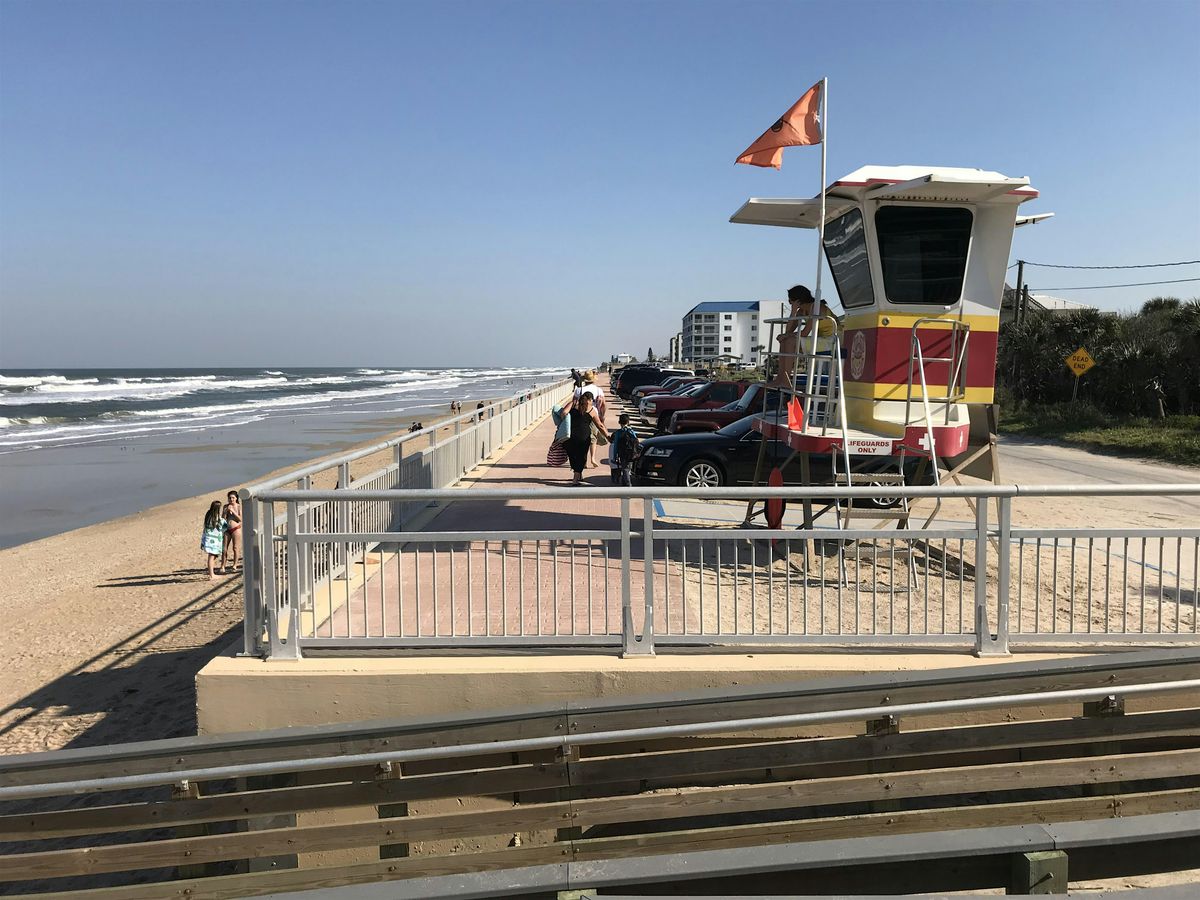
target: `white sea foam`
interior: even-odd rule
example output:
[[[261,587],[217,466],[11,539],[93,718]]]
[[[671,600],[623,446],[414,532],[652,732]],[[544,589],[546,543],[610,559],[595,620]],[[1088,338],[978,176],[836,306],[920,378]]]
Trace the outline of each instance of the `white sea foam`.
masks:
[[[310,416],[355,411],[374,406],[387,413],[440,405],[452,398],[475,394],[498,395],[510,389],[508,380],[537,381],[558,376],[558,369],[521,368],[476,370],[451,368],[431,370],[399,370],[363,369],[354,374],[296,374],[290,377],[278,370],[264,370],[264,376],[202,375],[187,376],[127,375],[103,379],[57,376],[5,376],[8,386],[24,389],[0,394],[0,410],[11,414],[0,418],[0,452],[78,445],[250,423],[277,414]],[[12,414],[23,405],[42,404],[129,402],[132,408],[111,410],[89,418],[27,417]],[[200,391],[209,394],[229,391],[224,401],[170,408],[138,409],[136,404],[173,399]],[[334,386],[347,386],[341,390],[328,390]],[[252,394],[239,400],[239,392]]]

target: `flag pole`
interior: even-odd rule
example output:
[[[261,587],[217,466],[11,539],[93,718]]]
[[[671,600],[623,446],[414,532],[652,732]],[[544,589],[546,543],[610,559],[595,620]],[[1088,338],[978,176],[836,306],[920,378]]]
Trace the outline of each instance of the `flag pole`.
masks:
[[[823,77],[821,91],[821,163],[820,186],[820,216],[818,232],[819,236],[817,252],[817,263],[815,293],[815,299],[819,310],[822,297],[821,288],[823,261],[823,247],[826,211],[826,170],[828,127],[828,114],[827,103],[828,79]]]
[[[823,78],[821,82],[821,111],[820,115],[821,143],[820,204],[814,299],[812,316],[820,317],[822,308],[822,280],[823,250],[826,210],[826,162],[828,127],[827,116],[827,92],[828,78]],[[816,356],[818,347],[820,322],[818,318],[814,318],[810,323],[812,341],[809,349],[805,388],[806,401],[805,406],[805,423],[811,422],[814,396],[817,392],[812,388],[816,372]]]

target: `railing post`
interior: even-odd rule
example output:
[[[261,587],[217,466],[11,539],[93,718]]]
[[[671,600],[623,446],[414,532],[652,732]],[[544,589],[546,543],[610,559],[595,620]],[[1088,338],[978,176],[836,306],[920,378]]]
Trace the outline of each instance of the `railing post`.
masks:
[[[261,506],[264,528],[264,558],[263,579],[265,618],[267,659],[283,658],[286,651],[280,639],[280,600],[276,582],[277,567],[276,546],[274,531],[274,502],[266,501]]]
[[[315,588],[315,578],[314,549],[312,543],[305,543],[301,551],[303,562],[301,586],[303,602],[296,609],[311,609]],[[314,515],[311,508],[311,503],[305,503],[304,511],[299,517],[299,525],[301,532],[314,532]],[[311,476],[306,476],[301,481],[300,490],[312,490]]]
[[[287,603],[285,609],[281,611],[285,616],[286,636],[278,637],[278,628],[273,636],[279,640],[278,654],[275,658],[300,659],[300,652],[298,643],[300,610],[305,605],[303,601],[303,589],[302,560],[304,552],[296,537],[300,530],[297,501],[288,501],[286,516],[287,584]]]
[[[262,653],[261,636],[265,608],[263,594],[263,570],[265,563],[261,517],[259,513],[259,501],[251,496],[248,490],[244,489],[239,492],[243,513],[244,534],[246,538],[243,549],[243,566],[244,620],[243,653],[247,656],[258,656]]]
[[[654,616],[653,612],[654,590],[654,568],[653,521],[654,511],[653,500],[649,497],[643,497],[643,558],[644,580],[644,601],[645,605],[640,652],[649,655],[655,655],[654,639]]]
[[[987,587],[988,506],[987,497],[979,497],[976,506],[976,517],[974,567],[975,588],[974,593],[975,635],[976,641],[975,652],[977,656],[1003,655],[997,648],[997,642],[990,630],[987,614],[988,610]]]
[[[631,570],[630,499],[622,496],[621,501],[620,562],[621,566],[621,576],[620,593],[622,616],[623,655],[639,654],[632,615],[631,596]]]
[[[344,533],[352,529],[348,520],[348,504],[342,501],[335,501],[333,505],[333,528],[335,532]],[[331,556],[335,565],[339,564],[344,567],[342,578],[348,577],[350,562],[348,551],[348,546],[338,543],[333,543],[331,547]],[[351,480],[348,462],[343,462],[338,465],[337,489],[349,489]],[[336,575],[331,569],[329,575],[331,582]]]
[[[404,486],[403,479],[404,447],[403,441],[398,441],[393,448],[394,456],[394,463],[396,467],[396,475],[393,487],[402,490]],[[392,528],[400,528],[403,524],[404,504],[398,501],[393,501],[391,517]]]
[[[1009,606],[1011,586],[1011,497],[998,497],[998,554],[997,603],[997,630],[994,653],[1008,655],[1009,621]]]
[[[461,419],[456,419],[454,423],[455,466],[456,476],[461,477],[465,472],[462,462],[461,445],[462,445],[461,434]]]

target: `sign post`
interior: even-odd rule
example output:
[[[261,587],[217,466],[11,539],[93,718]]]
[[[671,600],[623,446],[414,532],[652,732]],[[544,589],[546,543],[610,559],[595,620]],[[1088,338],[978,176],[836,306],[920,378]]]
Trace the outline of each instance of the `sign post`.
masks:
[[[1097,364],[1086,349],[1081,347],[1065,359],[1066,364],[1073,373],[1075,377],[1072,395],[1072,402],[1076,400],[1080,377]]]

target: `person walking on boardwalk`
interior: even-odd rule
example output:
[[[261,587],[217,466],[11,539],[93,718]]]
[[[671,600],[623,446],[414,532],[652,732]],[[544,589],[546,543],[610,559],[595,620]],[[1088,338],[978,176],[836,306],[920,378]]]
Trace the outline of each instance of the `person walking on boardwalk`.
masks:
[[[585,394],[591,395],[593,408],[597,412],[601,425],[593,432],[588,454],[588,468],[597,468],[595,447],[600,441],[601,434],[605,436],[605,443],[607,443],[606,432],[603,423],[606,413],[606,404],[603,390],[595,382],[595,371],[589,369],[580,376],[581,382],[575,393],[579,396]]]
[[[227,522],[222,516],[222,503],[218,500],[213,500],[204,518],[201,539],[201,549],[206,555],[207,571],[209,580],[215,580],[215,574],[225,574],[223,569],[217,570],[214,574],[214,565],[222,553],[224,535],[227,528]]]
[[[592,427],[604,428],[593,405],[592,394],[581,393],[578,397],[572,396],[562,411],[570,416],[570,434],[565,443],[566,452],[573,474],[572,485],[583,485],[582,477],[592,440]]]
[[[222,515],[227,523],[227,529],[225,533],[221,556],[221,568],[226,571],[236,570],[242,553],[242,509],[237,491],[230,490],[227,494],[227,501],[222,510]],[[227,567],[225,561],[227,553],[232,553],[232,566]]]
[[[622,486],[632,486],[632,465],[640,445],[637,435],[630,426],[630,416],[623,412],[619,417],[619,428],[613,432],[610,438],[610,467],[612,484]]]

